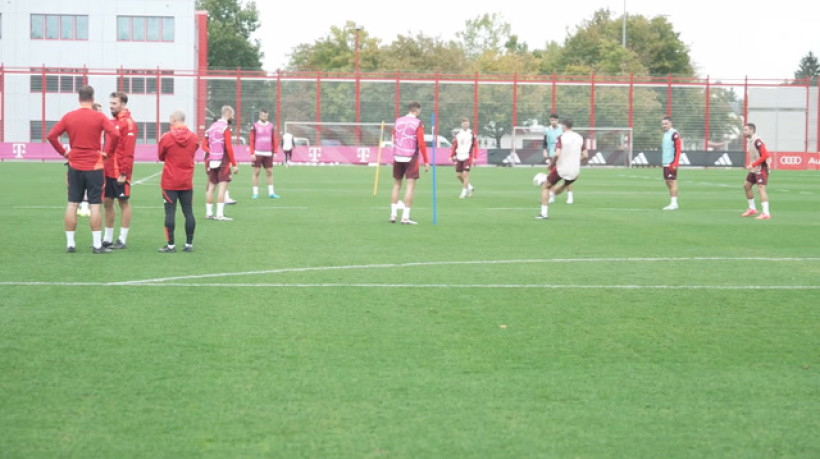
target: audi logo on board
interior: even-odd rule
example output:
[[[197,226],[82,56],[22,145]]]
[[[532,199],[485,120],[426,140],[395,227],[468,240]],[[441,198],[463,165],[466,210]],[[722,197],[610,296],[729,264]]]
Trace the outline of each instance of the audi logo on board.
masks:
[[[779,159],[780,164],[783,165],[801,165],[802,163],[802,157],[798,156],[781,156]]]

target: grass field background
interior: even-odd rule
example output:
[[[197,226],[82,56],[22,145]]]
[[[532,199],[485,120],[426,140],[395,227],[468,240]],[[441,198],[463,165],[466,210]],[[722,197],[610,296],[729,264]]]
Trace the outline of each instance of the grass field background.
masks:
[[[681,170],[679,211],[663,212],[669,199],[658,169],[584,169],[571,206],[560,195],[547,221],[537,221],[539,190],[531,185],[533,168],[481,168],[474,170],[475,197],[461,200],[452,168],[438,168],[438,222],[432,225],[432,174],[423,175],[412,214],[419,226],[388,225],[390,170],[383,167],[378,197],[373,197],[373,167],[275,167],[277,200],[250,200],[250,167],[244,166],[230,188],[240,203],[225,210],[233,223],[204,220],[204,173],[197,171],[195,210],[198,221],[193,253],[157,254],[164,241],[158,164],[137,164],[133,192],[134,216],[127,249],[107,255],[92,255],[87,219],[80,219],[77,254],[66,254],[62,218],[65,202],[64,167],[57,164],[0,162],[0,233],[4,242],[0,276],[0,457],[820,457],[820,252],[817,245],[820,216],[817,172],[774,172],[769,180],[773,220],[744,219],[743,170]],[[177,243],[184,242],[183,218],[177,214]]]

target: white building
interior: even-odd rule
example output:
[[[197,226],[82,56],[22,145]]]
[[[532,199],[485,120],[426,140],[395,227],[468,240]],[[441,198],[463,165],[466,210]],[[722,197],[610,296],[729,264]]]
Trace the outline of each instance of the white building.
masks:
[[[176,109],[184,110],[193,129],[198,123],[196,101],[197,82],[193,75],[200,65],[207,66],[207,25],[205,13],[195,11],[195,0],[70,0],[1,0],[0,5],[0,62],[2,66],[0,110],[0,142],[40,142],[50,128],[62,115],[78,106],[76,90],[85,82],[95,88],[97,101],[107,110],[108,94],[120,89],[129,95],[129,107],[141,133],[139,143],[155,143],[158,131],[166,130],[168,113]]]

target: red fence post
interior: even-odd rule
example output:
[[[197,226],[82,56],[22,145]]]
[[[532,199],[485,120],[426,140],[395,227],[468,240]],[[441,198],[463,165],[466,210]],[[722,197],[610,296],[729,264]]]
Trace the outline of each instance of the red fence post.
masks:
[[[5,127],[5,75],[4,65],[0,63],[0,99],[3,102],[0,106],[0,143],[5,141],[4,135]]]
[[[550,113],[557,113],[557,77],[556,73],[553,73],[552,77],[552,81],[551,104],[551,109]]]
[[[706,78],[705,99],[704,128],[704,151],[709,151],[710,131],[710,110],[711,104],[710,81],[708,74]]]
[[[316,92],[315,119],[316,123],[321,122],[321,72],[317,72],[316,87]],[[320,138],[319,129],[316,129],[314,137],[314,145],[320,145]]]
[[[634,120],[634,73],[630,74],[628,97],[628,128],[633,128]],[[633,141],[632,137],[634,137],[634,131],[630,136],[630,145]]]
[[[396,74],[395,86],[394,107],[394,119],[398,119],[401,113],[400,110],[400,102],[401,86],[400,88],[401,83],[400,81],[401,75],[400,71],[397,71]]]
[[[479,125],[478,126],[479,120],[478,121],[479,112],[478,108],[479,106],[479,76],[478,72],[475,72],[474,80],[473,97],[473,129],[476,133],[480,132]]]
[[[672,97],[673,99],[672,90],[672,75],[673,74],[669,73],[667,79],[667,100],[666,115],[672,117]]]
[[[276,85],[275,120],[275,126],[280,129],[280,133],[284,134],[284,126],[281,119],[281,69],[277,69],[276,74]]]
[[[743,114],[742,112],[743,120],[744,124],[749,122],[748,117],[748,111],[749,101],[748,94],[749,96],[748,85],[748,76],[746,76],[744,81]],[[749,160],[747,146],[747,142],[743,138],[741,142],[743,151],[745,153],[745,157],[744,164],[748,164]],[[775,158],[777,155],[775,151]]]
[[[235,108],[236,106],[235,115],[235,120],[236,134],[234,139],[234,143],[238,144],[241,133],[241,95],[242,91],[241,86],[241,71],[240,67],[236,67],[236,81]]]
[[[156,94],[155,98],[156,132],[156,141],[158,142],[162,134],[161,129],[160,97],[161,93],[161,86],[160,69],[158,65],[156,72]]]
[[[589,123],[589,127],[595,127],[595,73],[593,72],[591,76],[590,83],[590,104]],[[592,131],[590,136],[594,141],[594,131]]]
[[[514,73],[513,77],[512,100],[512,125],[510,134],[513,135],[513,129],[517,124],[517,108],[518,110],[517,103],[517,73]]]
[[[46,102],[47,84],[45,63],[41,68],[41,142],[45,142],[47,134],[46,129]]]

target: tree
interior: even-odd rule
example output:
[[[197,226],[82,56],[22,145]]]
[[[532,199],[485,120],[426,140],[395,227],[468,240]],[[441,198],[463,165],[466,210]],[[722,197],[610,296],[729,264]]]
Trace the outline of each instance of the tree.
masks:
[[[559,70],[574,69],[601,74],[645,74],[656,76],[671,74],[682,76],[694,76],[694,69],[690,61],[688,47],[680,40],[679,35],[665,17],[657,17],[649,19],[639,15],[629,17],[627,23],[627,48],[622,47],[622,18],[613,18],[613,13],[606,8],[595,12],[590,20],[582,22],[574,34],[566,39],[559,63]]]
[[[796,80],[804,80],[808,79],[810,81],[810,85],[814,86],[818,86],[818,76],[820,76],[820,63],[818,63],[818,59],[811,50],[809,53],[801,59],[798,69],[794,75]]]
[[[254,1],[250,1],[247,5],[243,6],[239,0],[196,0],[196,8],[208,11],[208,64],[211,69],[228,69],[261,70],[263,53],[260,51],[261,47],[259,40],[251,40],[251,36],[259,26],[259,14]]]
[[[468,58],[474,59],[488,51],[493,51],[500,54],[506,49],[519,50],[526,50],[526,44],[519,44],[517,36],[511,35],[511,27],[509,23],[505,22],[503,16],[497,13],[490,14],[486,13],[473,19],[465,21],[465,30],[456,33],[456,36],[462,40],[462,46]]]

